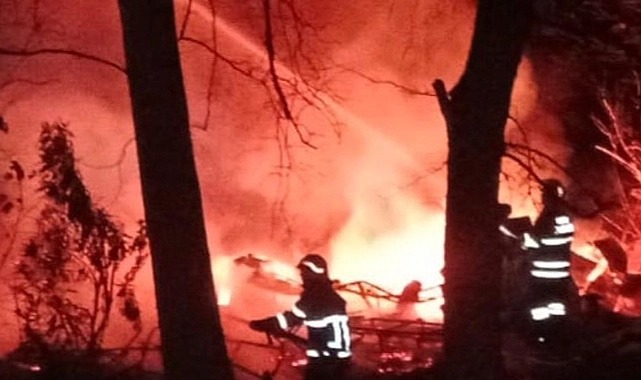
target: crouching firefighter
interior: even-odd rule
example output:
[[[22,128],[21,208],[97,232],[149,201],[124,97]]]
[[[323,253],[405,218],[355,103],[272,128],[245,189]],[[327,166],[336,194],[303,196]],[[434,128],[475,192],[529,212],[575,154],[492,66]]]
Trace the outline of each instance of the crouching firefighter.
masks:
[[[531,233],[525,233],[523,237],[523,248],[527,250],[529,267],[527,304],[531,331],[538,342],[545,343],[564,343],[567,324],[568,301],[572,282],[570,274],[570,262],[571,246],[575,229],[564,203],[565,190],[561,183],[555,179],[542,180],[541,194],[544,208],[534,223]],[[561,341],[554,342],[555,338]]]
[[[306,370],[305,379],[310,380],[337,380],[345,376],[351,357],[351,340],[346,309],[346,302],[334,289],[328,274],[327,262],[320,256],[316,254],[309,254],[302,259],[297,266],[300,272],[303,285],[303,290],[299,300],[293,305],[292,309],[268,318],[251,321],[249,326],[254,330],[273,334],[277,336],[291,328],[303,324],[307,327],[308,336],[306,353],[308,362]]]

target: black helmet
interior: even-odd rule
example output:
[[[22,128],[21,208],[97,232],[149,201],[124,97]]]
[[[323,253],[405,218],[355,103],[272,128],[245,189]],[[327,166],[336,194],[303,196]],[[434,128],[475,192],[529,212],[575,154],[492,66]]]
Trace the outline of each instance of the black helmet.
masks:
[[[327,263],[324,258],[317,254],[308,254],[300,260],[297,266],[300,270],[306,269],[315,274],[323,275],[327,276]]]
[[[555,179],[546,179],[541,182],[541,190],[544,198],[552,199],[554,198],[559,199],[563,199],[565,195],[565,189],[563,185],[559,180]]]

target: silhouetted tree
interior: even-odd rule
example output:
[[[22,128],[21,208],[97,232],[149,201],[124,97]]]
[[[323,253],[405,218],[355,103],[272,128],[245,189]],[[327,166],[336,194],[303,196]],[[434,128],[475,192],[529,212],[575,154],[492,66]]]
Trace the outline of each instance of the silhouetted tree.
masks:
[[[119,5],[122,21],[127,72],[130,89],[146,220],[148,227],[166,378],[174,380],[229,379],[233,377],[218,312],[205,231],[200,190],[195,166],[182,73],[177,45],[173,4],[172,0],[142,1],[120,0]]]
[[[3,162],[2,168],[3,172],[0,179],[0,271],[4,268],[18,240],[18,226],[24,217],[23,183],[26,174],[20,163],[15,160],[9,160],[9,162]],[[8,127],[4,129],[0,125],[0,131],[8,132]],[[0,124],[5,126],[3,119]]]
[[[96,360],[102,353],[103,341],[111,319],[114,306],[118,306],[123,315],[132,325],[136,336],[141,330],[140,312],[134,291],[133,281],[148,256],[144,222],[134,237],[127,235],[114,217],[95,204],[77,169],[71,133],[64,123],[43,123],[39,141],[40,165],[36,172],[39,183],[38,189],[44,201],[35,224],[35,233],[27,240],[21,255],[17,258],[15,267],[17,275],[11,286],[15,302],[15,311],[22,335],[19,349],[14,354],[46,363],[48,367],[65,356]]]
[[[448,95],[441,80],[434,83],[448,128],[448,182],[445,241],[444,294],[444,353],[448,379],[497,379],[502,377],[501,339],[499,318],[501,271],[501,247],[498,234],[499,216],[497,200],[501,158],[505,149],[504,134],[513,84],[521,57],[531,17],[531,0],[479,0],[473,39],[465,70],[459,81]]]

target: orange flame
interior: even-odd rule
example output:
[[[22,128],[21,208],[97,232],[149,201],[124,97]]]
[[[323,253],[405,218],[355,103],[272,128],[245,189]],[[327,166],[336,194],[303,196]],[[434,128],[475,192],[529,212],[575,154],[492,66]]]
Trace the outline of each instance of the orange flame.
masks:
[[[398,195],[388,201],[385,208],[376,208],[361,202],[356,205],[354,214],[332,242],[331,275],[342,281],[365,280],[382,287],[398,295],[411,280],[419,280],[424,288],[439,285],[444,281],[440,272],[443,266],[444,216],[442,210],[431,210],[421,204],[417,199],[408,196]]]
[[[232,286],[231,279],[233,261],[231,257],[221,256],[214,259],[212,263],[212,271],[214,278],[214,282],[216,289],[217,302],[219,306],[227,306],[231,303],[232,293]]]

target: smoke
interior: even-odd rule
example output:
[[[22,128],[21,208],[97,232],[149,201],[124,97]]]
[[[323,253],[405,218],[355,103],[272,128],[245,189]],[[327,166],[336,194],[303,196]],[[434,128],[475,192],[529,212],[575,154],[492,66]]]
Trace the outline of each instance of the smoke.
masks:
[[[445,126],[434,96],[410,94],[401,87],[428,93],[435,78],[442,78],[451,89],[463,69],[473,27],[473,4],[454,0],[435,2],[407,1],[307,1],[299,6],[301,17],[311,20],[316,29],[304,29],[304,54],[294,55],[283,38],[292,36],[291,15],[284,9],[276,8],[277,72],[287,81],[307,90],[302,80],[319,79],[322,91],[316,92],[311,105],[291,94],[303,132],[318,149],[309,148],[298,140],[291,124],[276,120],[273,89],[266,91],[266,60],[260,2],[217,1],[215,26],[204,2],[194,1],[186,33],[214,45],[229,63],[188,42],[180,44],[195,149],[218,296],[227,309],[248,318],[286,306],[292,298],[267,292],[253,293],[247,282],[249,274],[230,265],[231,258],[251,252],[291,263],[312,250],[329,258],[331,276],[342,281],[364,279],[397,293],[411,280],[420,280],[426,288],[442,281],[446,143]],[[12,68],[2,79],[29,78],[29,82],[16,83],[0,91],[0,107],[12,130],[5,151],[25,162],[34,162],[35,139],[41,122],[58,119],[71,123],[82,175],[96,198],[128,226],[144,216],[125,76],[111,68],[73,58],[49,55],[26,58],[0,57],[0,63]],[[69,47],[122,63],[123,53],[115,3],[83,0],[71,3],[58,1],[20,3],[21,10],[10,21],[3,11],[3,39],[13,46],[35,48],[43,46]],[[519,117],[534,124],[551,125],[555,120],[536,106],[538,93],[526,63],[520,70],[513,101]],[[141,274],[139,289],[147,315],[146,326],[153,326],[155,309],[150,268]],[[185,2],[176,2],[179,26],[186,14]],[[279,145],[277,135],[287,130],[289,147]],[[257,75],[253,79],[238,72],[240,67]],[[18,3],[2,0],[3,10]],[[33,17],[44,23],[34,30]],[[539,120],[530,118],[536,109]]]

